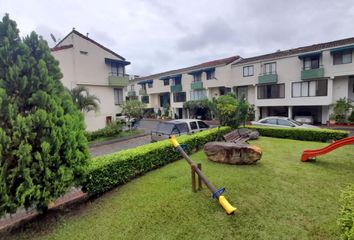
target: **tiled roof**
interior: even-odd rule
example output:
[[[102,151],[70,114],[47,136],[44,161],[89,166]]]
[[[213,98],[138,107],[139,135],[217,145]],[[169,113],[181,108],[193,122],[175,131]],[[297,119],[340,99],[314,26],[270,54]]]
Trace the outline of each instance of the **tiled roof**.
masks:
[[[53,49],[56,49],[61,42],[65,39],[72,33],[73,33],[96,45],[101,48],[117,57],[123,59],[121,60],[126,60],[126,59],[118,54],[102,45],[90,38],[73,29],[73,30],[60,41],[59,42]]]
[[[68,49],[73,47],[73,44],[68,44],[70,45],[55,46],[57,47],[51,48],[51,51],[54,51],[52,52],[57,51],[65,49]]]
[[[165,76],[170,76],[178,74],[186,73],[191,72],[196,70],[214,67],[221,65],[226,65],[231,63],[241,58],[239,57],[241,56],[234,56],[226,58],[207,62],[206,62],[196,65],[189,67],[173,70],[164,72],[142,77],[136,78],[133,80],[142,80],[159,78]]]
[[[274,53],[267,54],[248,58],[244,58],[236,64],[241,64],[256,61],[264,60],[283,57],[308,52],[317,51],[330,48],[354,43],[354,37],[352,38],[348,38],[329,42],[316,44],[313,45],[296,48],[282,51],[278,51]]]

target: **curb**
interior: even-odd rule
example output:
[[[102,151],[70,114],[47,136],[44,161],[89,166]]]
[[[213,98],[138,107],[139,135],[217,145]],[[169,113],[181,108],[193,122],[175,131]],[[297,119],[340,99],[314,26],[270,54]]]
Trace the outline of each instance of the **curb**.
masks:
[[[131,136],[115,139],[110,140],[102,142],[94,143],[89,144],[89,148],[93,147],[97,147],[105,145],[108,145],[114,143],[130,140],[136,138],[137,138],[145,136],[150,135],[150,133],[144,133],[142,134]]]

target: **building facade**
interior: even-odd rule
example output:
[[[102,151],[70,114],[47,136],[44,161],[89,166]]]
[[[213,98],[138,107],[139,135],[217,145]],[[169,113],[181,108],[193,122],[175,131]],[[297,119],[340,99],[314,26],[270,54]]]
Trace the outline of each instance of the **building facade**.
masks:
[[[125,66],[131,64],[125,58],[75,30],[74,30],[65,37],[52,49],[52,53],[58,61],[63,77],[62,81],[65,87],[72,89],[78,86],[83,86],[87,88],[90,94],[97,96],[100,100],[98,112],[92,111],[85,113],[85,122],[88,131],[91,131],[103,128],[109,123],[115,120],[117,114],[121,114],[121,105],[125,99],[127,92],[127,86],[129,82],[129,77],[125,72]]]
[[[336,41],[318,44],[247,58],[237,56],[205,63],[187,68],[180,69],[138,78],[130,82],[130,88],[138,91],[134,92],[136,98],[146,103],[148,108],[155,112],[170,105],[172,112],[171,117],[182,118],[189,117],[187,112],[183,107],[183,103],[190,100],[196,100],[217,97],[231,91],[235,93],[237,97],[245,96],[249,102],[255,106],[256,114],[256,120],[268,116],[287,116],[291,118],[298,116],[312,116],[316,123],[324,124],[328,121],[331,110],[331,106],[337,99],[345,97],[354,101],[354,65],[353,60],[354,38],[349,38]]]

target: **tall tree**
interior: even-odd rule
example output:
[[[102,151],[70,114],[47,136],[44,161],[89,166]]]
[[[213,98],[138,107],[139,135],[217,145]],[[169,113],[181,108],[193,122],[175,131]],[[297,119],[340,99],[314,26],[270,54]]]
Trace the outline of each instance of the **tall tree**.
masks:
[[[79,110],[82,111],[86,112],[93,111],[98,111],[99,109],[99,105],[100,101],[98,97],[90,94],[88,89],[86,87],[82,86],[78,86],[70,90],[70,93],[73,101],[76,105]]]
[[[40,209],[45,209],[49,202],[57,198],[67,191],[69,187],[82,181],[84,176],[84,170],[88,157],[87,141],[84,135],[85,131],[82,114],[76,108],[70,96],[64,88],[60,80],[62,76],[59,69],[58,63],[51,54],[48,45],[43,39],[33,32],[23,40],[19,36],[19,32],[15,22],[5,15],[0,23],[0,173],[0,215],[15,212],[17,208],[34,206]]]

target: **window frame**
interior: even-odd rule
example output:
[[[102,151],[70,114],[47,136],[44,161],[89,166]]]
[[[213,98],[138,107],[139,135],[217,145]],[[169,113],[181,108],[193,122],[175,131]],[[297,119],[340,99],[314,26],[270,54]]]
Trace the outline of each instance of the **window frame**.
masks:
[[[149,104],[149,96],[147,95],[143,95],[145,96],[141,96],[141,102],[147,104]]]
[[[281,83],[277,84],[261,84],[257,86],[257,99],[261,100],[270,99],[284,99],[286,95],[285,87],[285,83]],[[274,97],[260,98],[260,87],[266,87],[270,86],[268,87],[275,86],[279,86],[279,89],[282,85],[283,87],[283,92],[283,96],[281,96],[282,94],[278,94],[280,95],[280,97]],[[280,93],[281,93],[280,89],[279,92]],[[268,93],[268,90],[267,91]]]
[[[314,80],[306,81],[292,82],[291,89],[291,97],[293,98],[310,97],[324,97],[328,96],[328,79],[324,79],[326,80]],[[326,88],[326,94],[324,95],[318,95],[318,91],[319,82],[325,82]],[[300,84],[300,96],[294,96],[294,84]],[[311,95],[310,86],[311,88],[311,82],[316,82],[315,95]],[[302,85],[306,83],[307,85],[307,96],[302,94],[303,88],[303,86]]]
[[[277,68],[276,64],[277,66],[276,62],[267,62],[269,63],[264,63],[262,67],[262,75],[266,75],[277,74]],[[266,68],[268,67],[266,66],[271,66],[270,72],[267,72]],[[272,65],[273,66],[274,64],[274,71],[273,69]]]
[[[215,79],[215,69],[210,70],[206,71],[206,80],[211,80]]]
[[[243,69],[243,77],[247,77],[254,76],[254,65],[247,65],[249,66],[244,66]],[[250,74],[250,69],[252,69],[252,74]],[[247,74],[245,74],[245,70],[247,70]]]
[[[334,65],[351,64],[353,61],[353,50],[352,50],[348,49],[350,50],[345,50],[338,52],[332,54],[333,60],[333,65]],[[344,64],[343,60],[343,56],[347,54],[350,55],[350,62],[345,62]],[[336,63],[335,59],[336,57],[340,57],[341,62]]]
[[[113,88],[114,94],[114,104],[117,105],[122,105],[124,101],[123,93],[123,89],[121,88]],[[119,90],[121,93],[121,95],[119,95]]]
[[[186,102],[186,92],[176,92],[178,93],[174,93],[173,96],[173,102],[177,103],[179,102]],[[182,95],[183,96],[184,94],[184,98],[182,97],[178,95]],[[182,100],[181,100],[178,98],[182,98]],[[180,97],[177,97],[178,96]],[[184,101],[183,100],[184,99]]]
[[[170,84],[170,83],[169,79],[163,79],[163,85],[165,86],[169,86]]]

